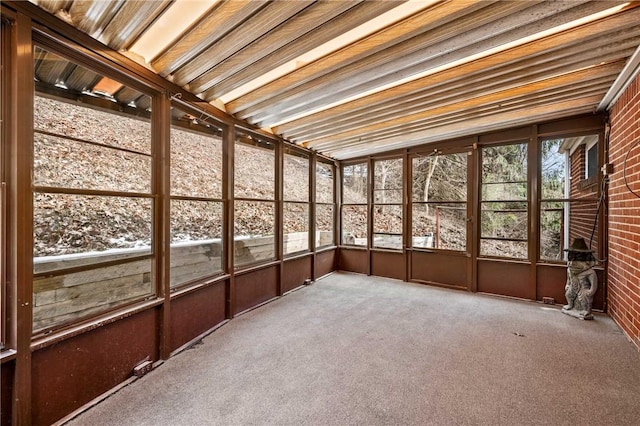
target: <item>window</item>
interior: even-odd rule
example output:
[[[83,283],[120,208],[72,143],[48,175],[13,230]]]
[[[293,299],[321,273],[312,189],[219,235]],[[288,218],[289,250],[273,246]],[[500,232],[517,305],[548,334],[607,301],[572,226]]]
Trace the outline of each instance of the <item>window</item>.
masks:
[[[527,172],[527,143],[498,146],[482,147],[481,206],[480,255],[524,259],[528,259],[528,195]]]
[[[308,154],[289,148],[284,153],[283,182],[283,196],[284,200],[283,209],[283,254],[289,254],[309,250],[309,219],[310,215],[309,202],[310,197],[309,188],[310,160]]]
[[[431,155],[413,157],[412,163],[412,247],[417,248],[433,248],[447,250],[465,251],[467,247],[467,153],[441,154],[436,153]]]
[[[585,178],[588,179],[596,176],[598,172],[598,143],[597,145],[598,138],[596,134],[592,139],[590,143],[586,147],[586,163],[585,167],[586,173]]]
[[[240,266],[276,258],[275,245],[276,206],[275,201],[275,142],[238,130],[236,132],[234,172],[234,252],[235,266]]]
[[[373,207],[373,247],[379,248],[402,249],[403,224],[402,215],[403,163],[401,158],[396,159],[384,160],[378,160],[374,161]]]
[[[0,23],[0,43],[3,47],[0,56],[0,150],[0,351],[9,345],[6,332],[9,316],[7,302],[7,270],[6,266],[8,262],[7,245],[8,234],[7,221],[7,215],[9,211],[7,202],[8,198],[7,194],[9,178],[8,174],[9,166],[5,163],[9,161],[9,136],[6,123],[9,123],[9,110],[6,106],[9,100],[10,83],[7,73],[10,68],[11,50],[11,39],[10,26],[2,19]]]
[[[540,219],[540,246],[539,259],[545,261],[567,261],[565,250],[576,237],[583,237],[587,243],[591,243],[591,248],[597,251],[597,194],[592,186],[585,191],[580,184],[582,177],[582,163],[579,156],[579,148],[588,146],[585,141],[591,141],[595,144],[587,152],[597,152],[598,135],[591,135],[569,138],[560,138],[544,140],[540,142],[541,158],[540,180],[541,186]]]
[[[150,97],[132,88],[73,63],[55,53],[36,47],[34,52],[36,88],[34,103],[33,225],[34,235],[33,331],[37,332],[88,317],[116,307],[142,300],[155,294],[154,278],[152,165]],[[96,89],[103,82],[109,82],[109,89]]]
[[[368,232],[367,217],[368,168],[366,163],[359,163],[352,165],[344,166],[342,177],[342,244],[348,245],[365,246],[367,245]]]
[[[334,176],[334,168],[333,164],[326,163],[319,161],[316,164],[316,244],[316,248],[334,245],[334,213],[335,209],[334,192],[335,183]]]
[[[171,232],[170,265],[170,285],[173,287],[219,273],[223,271],[222,225],[223,221],[222,186],[222,131],[217,125],[175,107],[172,109],[171,138],[171,189],[170,226]]]

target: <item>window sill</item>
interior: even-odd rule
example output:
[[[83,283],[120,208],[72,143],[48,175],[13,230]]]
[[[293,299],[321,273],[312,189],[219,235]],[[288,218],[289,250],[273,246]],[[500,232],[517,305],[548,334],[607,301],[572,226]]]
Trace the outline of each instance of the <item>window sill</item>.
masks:
[[[6,362],[8,362],[15,359],[18,352],[12,349],[3,349],[0,353],[0,364],[2,364]]]
[[[182,285],[171,289],[171,299],[178,298],[182,296],[193,292],[203,288],[212,286],[225,281],[231,276],[228,274],[220,274],[213,277],[208,278],[195,283],[187,284]]]
[[[583,191],[595,188],[597,185],[597,175],[586,179],[579,181],[577,186],[578,190]]]

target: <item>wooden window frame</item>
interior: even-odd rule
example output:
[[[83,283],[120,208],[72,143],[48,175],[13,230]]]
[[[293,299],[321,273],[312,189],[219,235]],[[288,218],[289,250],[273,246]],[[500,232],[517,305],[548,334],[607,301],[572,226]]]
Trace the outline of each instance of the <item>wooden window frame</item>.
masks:
[[[337,227],[336,214],[337,214],[336,203],[337,194],[336,193],[336,167],[334,162],[321,159],[322,158],[317,158],[315,162],[316,163],[313,172],[313,188],[311,192],[313,193],[312,201],[315,210],[312,218],[313,232],[312,240],[314,244],[314,248],[321,250],[337,246],[336,239]],[[315,242],[318,237],[315,235],[317,218],[317,206],[331,206],[332,210],[332,240],[330,244],[320,245],[315,248]],[[317,183],[318,181],[317,177],[318,165],[322,164],[330,167],[332,176],[332,202],[321,202],[317,201],[318,197],[317,196],[318,190]]]
[[[162,142],[158,136],[161,119],[157,114],[151,114],[150,118],[151,136],[149,153],[133,152],[151,157],[150,176],[150,189],[148,193],[91,189],[80,189],[52,186],[32,186],[29,197],[38,192],[47,193],[77,195],[90,195],[148,199],[151,204],[151,244],[150,253],[111,262],[92,264],[80,267],[62,268],[55,271],[54,276],[85,271],[143,260],[151,260],[152,290],[151,294],[84,317],[40,329],[32,333],[32,340],[40,342],[61,336],[69,332],[77,333],[81,328],[90,328],[92,324],[103,319],[123,315],[152,303],[160,302],[165,292],[161,261],[159,254],[164,241],[161,236],[163,219],[161,214],[162,192],[162,179],[159,160],[161,156]],[[86,54],[85,50],[70,42],[64,42],[44,32],[33,29],[33,48],[38,47],[62,58],[76,65],[87,69],[105,77],[112,78],[122,84],[148,96],[153,105],[162,95],[154,87],[144,84],[131,76],[115,69],[95,55]],[[34,90],[30,97],[31,105],[37,92]],[[125,151],[133,150],[104,146],[107,148]],[[31,274],[34,278],[43,274]],[[31,61],[35,60],[32,49]],[[30,248],[33,253],[33,239]],[[34,158],[29,158],[32,165]],[[33,213],[33,204],[30,205]],[[33,297],[32,286],[30,288]],[[32,127],[32,132],[36,130]]]
[[[241,126],[235,126],[233,142],[234,160],[233,169],[236,170],[235,163],[237,157],[235,148],[237,144],[241,143],[252,146],[238,139],[240,135],[248,136],[256,140],[256,146],[263,144],[272,145],[274,153],[274,169],[273,198],[256,198],[240,196],[236,196],[235,185],[235,177],[232,179],[233,201],[232,205],[233,215],[231,220],[235,220],[235,211],[238,201],[243,202],[266,202],[273,203],[274,207],[274,255],[267,259],[261,259],[246,263],[238,264],[234,254],[233,264],[235,272],[251,269],[282,260],[282,167],[282,147],[279,141],[272,139]],[[232,222],[230,226],[233,239],[230,243],[232,247],[235,247],[235,227]]]
[[[228,210],[227,206],[229,201],[225,188],[226,175],[225,171],[226,167],[225,161],[226,141],[228,139],[229,127],[225,124],[203,111],[194,108],[187,104],[175,99],[171,102],[171,108],[176,108],[195,117],[199,117],[198,120],[217,129],[209,134],[202,134],[209,137],[219,136],[221,145],[221,158],[222,170],[220,170],[220,197],[209,197],[194,195],[173,195],[171,185],[169,185],[169,205],[173,201],[177,200],[181,201],[208,202],[220,203],[222,210],[221,239],[221,269],[210,274],[206,274],[192,280],[189,280],[170,287],[172,293],[181,292],[204,282],[209,282],[222,277],[228,274],[228,264],[227,233],[225,229],[228,218]],[[172,179],[171,172],[171,131],[174,127],[179,130],[198,131],[191,129],[184,128],[179,123],[175,123],[172,117],[170,117],[170,123],[169,147],[165,160],[168,164],[170,179]],[[171,219],[170,206],[167,220],[170,224]],[[171,253],[171,235],[169,235],[169,253]],[[169,271],[169,279],[171,279],[171,272]],[[214,133],[219,133],[219,135],[214,135]]]
[[[369,250],[370,246],[372,226],[371,221],[371,181],[372,177],[371,170],[372,161],[370,159],[366,160],[360,160],[352,162],[346,162],[342,163],[340,169],[341,173],[340,188],[340,196],[341,202],[339,208],[340,225],[339,236],[339,246],[348,248],[363,249]],[[345,243],[344,238],[344,216],[343,216],[345,207],[364,207],[366,211],[367,231],[367,243],[360,245]],[[345,192],[344,187],[345,189],[345,176],[344,169],[356,165],[364,165],[367,167],[366,184],[366,202],[362,203],[345,202],[344,198]]]

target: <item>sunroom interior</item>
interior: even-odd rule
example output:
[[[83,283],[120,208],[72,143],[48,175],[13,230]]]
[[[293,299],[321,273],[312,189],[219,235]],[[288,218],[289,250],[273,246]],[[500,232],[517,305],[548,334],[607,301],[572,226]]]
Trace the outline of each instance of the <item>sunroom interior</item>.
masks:
[[[612,320],[633,351],[640,350],[640,2],[611,1],[309,1],[171,0],[118,2],[65,0],[2,1],[2,78],[1,339],[1,424],[51,424],[68,420],[182,352],[237,317],[310,286],[339,271],[446,289],[516,299],[559,311],[565,302],[568,250],[577,239],[583,239],[594,256],[598,287],[592,302],[597,321]]]

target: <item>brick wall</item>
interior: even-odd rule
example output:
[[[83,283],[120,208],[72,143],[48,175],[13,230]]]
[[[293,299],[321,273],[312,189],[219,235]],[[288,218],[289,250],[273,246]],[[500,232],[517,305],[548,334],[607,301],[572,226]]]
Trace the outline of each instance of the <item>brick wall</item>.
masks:
[[[591,241],[591,236],[596,218],[597,206],[597,201],[571,202],[570,209],[569,242],[571,245],[575,238],[582,237],[596,254],[598,254],[598,247],[597,228]],[[579,145],[570,158],[570,200],[593,199],[598,197],[597,178],[585,179],[585,167],[586,145]]]
[[[611,120],[611,131],[609,149],[609,158],[614,167],[609,188],[609,204],[608,299],[609,313],[640,350],[640,200],[627,190],[623,178],[623,164],[625,156],[631,149],[626,166],[627,181],[633,190],[640,195],[640,146],[633,147],[640,139],[640,75],[634,81],[616,103],[610,112]]]

